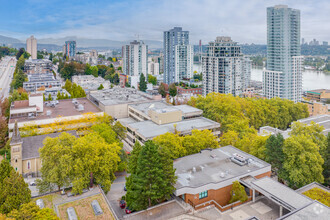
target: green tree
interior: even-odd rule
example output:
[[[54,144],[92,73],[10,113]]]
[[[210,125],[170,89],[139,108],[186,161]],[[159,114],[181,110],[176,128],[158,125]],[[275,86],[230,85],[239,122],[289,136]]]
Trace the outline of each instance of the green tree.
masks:
[[[290,187],[295,188],[299,188],[314,181],[322,183],[324,180],[322,173],[323,169],[322,166],[324,161],[319,152],[319,146],[312,141],[308,136],[299,134],[301,135],[292,135],[284,141],[283,150],[285,157],[283,165],[283,170],[282,174],[283,178],[287,181]]]
[[[194,154],[199,152],[203,149],[209,148],[213,148],[214,149],[219,147],[218,140],[217,142],[217,137],[213,135],[211,131],[207,130],[199,130],[195,129],[193,130],[192,131],[192,135],[185,136],[183,140],[183,145],[188,155]]]
[[[162,155],[158,149],[158,146],[151,141],[147,141],[140,152],[137,162],[136,172],[131,174],[127,179],[126,185],[127,189],[126,199],[128,206],[135,210],[141,210],[151,206],[159,203],[169,198],[174,189],[174,186],[176,179],[174,174],[173,163],[169,158],[162,157]]]
[[[27,182],[26,184],[22,176],[14,170],[11,170],[10,175],[9,177],[5,178],[0,186],[0,213],[2,213],[6,214],[10,212],[14,209],[18,209],[19,208],[21,204],[29,202],[31,198],[31,192],[29,188]]]
[[[148,82],[153,84],[154,85],[158,84],[157,83],[157,78],[154,76],[150,74],[148,74]]]
[[[139,86],[139,90],[145,92],[147,88],[147,85],[145,77],[143,73],[141,73],[140,77]]]
[[[244,186],[243,186],[238,182],[240,181],[234,181],[232,187],[231,192],[230,190],[231,197],[229,201],[229,204],[233,203],[237,201],[239,201],[244,202],[248,200],[248,197],[245,191]]]
[[[272,169],[275,173],[277,176],[282,171],[284,159],[285,159],[285,156],[283,152],[283,148],[284,140],[283,136],[279,133],[276,135],[272,135],[267,139],[266,143],[265,160],[269,163],[271,164]]]
[[[119,155],[118,157],[121,148],[118,143],[114,143],[110,144],[106,143],[104,139],[100,135],[96,133],[90,133],[78,139],[77,139],[72,148],[73,162],[73,173],[74,173],[72,182],[73,188],[73,192],[81,193],[83,189],[87,187],[93,183],[101,184],[103,186],[103,190],[107,193],[110,189],[111,183],[115,178],[114,174],[117,170],[117,165],[120,160]]]
[[[130,154],[128,165],[128,172],[131,174],[136,174],[137,172],[137,168],[138,160],[140,153],[142,149],[142,148],[141,144],[137,141],[136,141],[133,148],[132,152]]]
[[[173,83],[169,85],[169,92],[170,96],[175,97],[177,94],[177,88],[175,84]]]
[[[27,220],[32,219],[30,220],[37,219],[57,220],[59,219],[53,210],[49,208],[45,208],[41,209],[33,202],[29,202],[29,203],[22,204],[19,209],[19,210],[16,209],[10,212],[7,216],[11,218],[18,219]]]
[[[50,93],[49,94],[47,100],[50,101],[52,101],[52,97]]]
[[[166,96],[165,84],[163,83],[161,83],[158,90],[159,94],[161,94],[164,99]]]
[[[160,151],[166,152],[169,158],[174,159],[187,155],[187,151],[185,147],[183,147],[183,139],[185,138],[178,135],[180,134],[166,133],[158,136],[153,139],[153,140],[159,147]]]
[[[23,54],[25,51],[25,49],[24,48],[20,48],[17,53],[16,56],[17,61]]]
[[[102,90],[104,88],[103,84],[100,84],[99,88],[98,86],[98,90]]]
[[[328,187],[330,184],[330,133],[328,133],[327,138],[327,145],[326,150],[322,156],[324,159],[323,174],[325,181],[325,183]]]
[[[67,79],[63,88],[71,94],[72,90],[72,85],[71,81]]]
[[[14,170],[10,164],[8,160],[2,160],[0,164],[0,184],[3,184],[3,182],[6,178],[10,177],[10,174],[12,170]]]
[[[40,157],[43,162],[41,169],[42,177],[42,181],[37,183],[37,187],[41,193],[47,191],[51,187],[50,183],[57,185],[59,189],[70,184],[73,175],[72,168],[73,164],[72,157],[72,147],[76,140],[76,137],[68,133],[64,132],[55,138],[51,138],[47,137],[44,141],[44,146],[39,149]]]
[[[95,76],[93,77],[98,77],[98,67],[96,66],[92,66],[90,67],[91,69],[91,75]]]

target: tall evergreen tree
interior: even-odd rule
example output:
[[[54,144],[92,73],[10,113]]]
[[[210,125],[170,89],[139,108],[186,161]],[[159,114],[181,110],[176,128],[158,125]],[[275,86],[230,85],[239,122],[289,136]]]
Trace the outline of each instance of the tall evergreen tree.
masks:
[[[284,140],[283,136],[279,133],[276,135],[272,135],[267,139],[266,144],[266,149],[265,154],[266,158],[265,158],[267,162],[271,164],[273,170],[276,174],[280,174],[281,171],[283,166],[284,158],[283,148]]]
[[[147,88],[146,78],[145,77],[143,73],[140,75],[139,90],[145,92]]]
[[[173,165],[173,161],[168,157],[164,154],[160,153],[158,147],[155,143],[151,141],[147,141],[140,151],[139,156],[137,160],[137,166],[134,173],[134,165],[133,167],[130,160],[129,163],[129,170],[133,172],[129,178],[127,178],[127,191],[126,198],[128,206],[134,210],[141,210],[161,202],[169,198],[174,189],[175,180],[176,180],[174,173]]]
[[[9,177],[5,178],[0,186],[0,213],[2,213],[6,214],[10,212],[15,209],[20,209],[18,208],[22,205],[21,204],[29,202],[31,198],[31,192],[29,188],[28,189],[28,184],[24,182],[23,176],[18,173],[14,170],[12,169]]]

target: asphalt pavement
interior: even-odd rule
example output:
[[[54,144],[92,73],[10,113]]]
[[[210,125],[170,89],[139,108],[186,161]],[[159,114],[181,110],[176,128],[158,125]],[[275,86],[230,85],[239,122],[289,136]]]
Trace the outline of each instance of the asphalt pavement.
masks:
[[[15,57],[11,57],[7,56],[2,59],[0,63],[0,97],[6,98],[9,96],[9,92],[10,86],[13,76],[14,70],[15,72],[16,62],[17,62]]]

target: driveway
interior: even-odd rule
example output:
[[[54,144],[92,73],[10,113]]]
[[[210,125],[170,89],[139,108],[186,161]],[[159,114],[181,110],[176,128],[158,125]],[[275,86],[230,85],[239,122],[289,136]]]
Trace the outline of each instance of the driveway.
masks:
[[[125,176],[126,178],[127,174],[126,172],[121,172],[120,174],[116,175],[116,180],[112,183],[110,191],[108,192],[106,196],[110,203],[114,211],[118,217],[118,218],[122,219],[125,214],[125,209],[121,209],[119,206],[119,201],[120,201],[122,196],[125,195],[126,191],[125,193],[124,188],[126,181]]]

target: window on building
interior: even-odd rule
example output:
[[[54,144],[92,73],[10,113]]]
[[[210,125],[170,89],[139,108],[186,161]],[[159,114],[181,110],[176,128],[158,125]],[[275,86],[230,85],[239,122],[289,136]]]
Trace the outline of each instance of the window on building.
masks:
[[[18,161],[16,157],[15,159],[15,163],[19,162]]]
[[[31,162],[29,161],[27,161],[27,169],[31,169]]]
[[[199,199],[206,198],[208,195],[208,191],[204,191],[200,193],[199,194]]]

